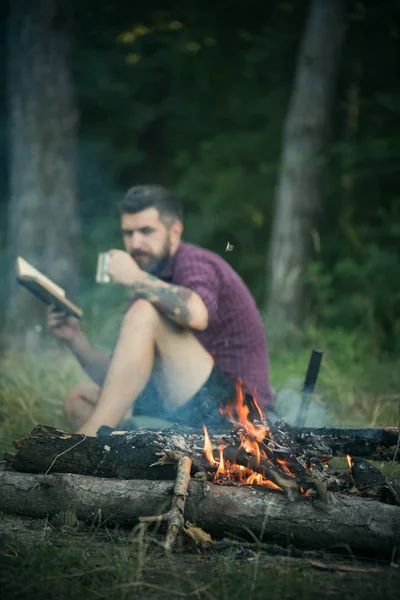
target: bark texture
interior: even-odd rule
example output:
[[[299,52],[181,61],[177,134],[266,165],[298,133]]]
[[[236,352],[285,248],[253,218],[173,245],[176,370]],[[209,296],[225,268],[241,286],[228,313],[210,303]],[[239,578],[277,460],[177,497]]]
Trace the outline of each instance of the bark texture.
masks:
[[[323,458],[342,457],[348,455],[366,458],[377,461],[388,461],[396,457],[396,461],[400,461],[400,453],[397,449],[400,433],[399,427],[384,427],[380,428],[349,429],[333,428],[287,428],[292,449],[296,453],[308,451],[316,456]]]
[[[33,348],[37,345],[44,314],[43,304],[15,283],[15,257],[20,255],[64,288],[69,296],[75,294],[77,279],[77,247],[79,232],[77,209],[75,167],[75,154],[77,115],[69,65],[71,6],[68,0],[12,0],[8,25],[8,97],[10,156],[10,191],[8,237],[8,250],[10,263],[10,289],[6,328],[9,344]]]
[[[101,437],[87,437],[62,431],[51,427],[37,426],[32,432],[25,435],[14,443],[18,452],[14,455],[6,454],[6,459],[15,470],[36,473],[71,473],[101,477],[115,477],[125,479],[145,478],[152,479],[175,479],[175,459],[169,464],[162,460],[168,451],[190,454],[191,450],[188,441],[183,436],[173,433],[141,430]],[[195,441],[195,446],[201,441],[199,436]],[[157,464],[160,460],[163,464]]]
[[[323,201],[322,176],[333,93],[338,69],[343,13],[343,0],[312,0],[298,59],[294,86],[284,129],[280,171],[276,193],[276,206],[269,252],[268,311],[271,325],[281,334],[303,324],[303,319],[307,316],[305,303],[306,291],[304,275],[311,258],[313,244],[316,240],[315,223]]]
[[[14,470],[35,473],[72,473],[102,477],[162,479],[174,479],[175,466],[180,454],[190,456],[193,460],[192,475],[206,466],[211,473],[212,467],[203,457],[203,433],[194,433],[183,435],[169,431],[139,430],[93,438],[66,432],[50,427],[39,425],[31,432],[24,435],[15,442],[16,454],[7,453],[5,458]],[[290,447],[296,456],[304,455],[327,459],[348,454],[354,457],[362,457],[374,460],[390,460],[395,453],[399,432],[399,428],[351,429],[324,429],[310,428],[298,429],[288,427],[278,431],[272,431],[273,436],[283,448]],[[255,458],[249,463],[249,456],[242,451],[237,451],[238,442],[235,432],[211,435],[214,446],[218,447],[221,441],[225,444],[224,458],[257,469]],[[289,459],[291,455],[283,452],[279,457]],[[168,453],[174,456],[168,465]],[[400,451],[396,458],[400,461]],[[286,475],[281,471],[282,479]]]
[[[333,502],[327,505],[305,498],[298,502],[291,502],[282,495],[271,491],[261,491],[243,486],[224,486],[191,480],[183,518],[201,527],[214,536],[225,536],[228,532],[245,537],[247,528],[261,540],[285,546],[290,544],[307,549],[328,549],[347,544],[355,551],[378,556],[390,556],[392,549],[400,544],[400,508],[358,498],[336,495]],[[72,509],[80,521],[92,522],[97,519],[103,522],[133,525],[140,517],[161,514],[170,503],[175,482],[136,480],[126,481],[94,478],[69,474],[39,475],[20,473],[0,469],[0,512],[40,518],[55,516]]]

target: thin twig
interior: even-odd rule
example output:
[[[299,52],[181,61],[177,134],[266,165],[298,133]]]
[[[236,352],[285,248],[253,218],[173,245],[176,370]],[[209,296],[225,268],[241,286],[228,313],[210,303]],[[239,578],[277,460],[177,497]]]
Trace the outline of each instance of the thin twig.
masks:
[[[168,526],[167,533],[163,544],[164,550],[171,551],[179,531],[183,529],[184,523],[184,511],[188,487],[190,480],[190,473],[192,464],[192,460],[188,457],[184,456],[179,460],[176,479],[172,498],[171,509],[166,513],[160,515],[144,517],[140,517],[139,522],[146,523],[168,521]]]
[[[83,433],[84,437],[72,446],[69,448],[68,448],[56,456],[47,470],[44,474],[45,475],[47,475],[48,474],[55,463],[57,459],[77,446],[85,440],[87,436],[84,434]]]

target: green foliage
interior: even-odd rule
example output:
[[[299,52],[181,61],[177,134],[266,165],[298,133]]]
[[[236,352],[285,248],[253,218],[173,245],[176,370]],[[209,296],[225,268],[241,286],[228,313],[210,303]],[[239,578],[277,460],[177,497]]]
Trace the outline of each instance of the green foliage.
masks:
[[[120,245],[118,203],[122,193],[132,183],[157,181],[171,186],[185,205],[186,217],[185,239],[220,253],[241,274],[262,308],[267,287],[266,258],[273,215],[283,129],[308,2],[236,0],[227,6],[206,0],[165,5],[157,0],[128,6],[120,0],[110,3],[82,0],[75,3],[74,46],[73,65],[81,124],[78,163],[82,232],[80,301],[84,304],[89,319],[96,318],[97,302],[92,290],[97,252]],[[400,155],[400,89],[398,77],[399,5],[395,0],[388,0],[383,11],[379,1],[349,2],[338,89],[334,101],[331,143],[324,158],[328,168],[322,211],[313,233],[315,255],[306,275],[310,293],[305,330],[310,322],[319,328],[339,328],[368,338],[374,353],[398,353],[400,324],[399,269],[400,196],[397,172]],[[7,163],[6,118],[2,118],[0,136],[1,197],[6,199]],[[6,203],[1,203],[0,247],[6,248]],[[106,300],[107,292],[101,292],[106,307],[124,302],[118,298]],[[5,264],[4,251],[0,257],[0,266]],[[4,293],[0,298],[0,309],[4,303]],[[225,251],[229,241],[233,251]]]
[[[397,358],[382,358],[371,337],[364,331],[349,333],[344,327],[321,330],[309,327],[298,345],[276,345],[270,342],[271,382],[274,390],[290,390],[299,394],[303,384],[312,348],[322,349],[324,353],[313,401],[325,407],[333,421],[344,427],[370,427],[399,424],[400,378],[399,362]]]
[[[224,255],[249,283],[261,304],[264,296],[265,254],[273,207],[274,187],[279,154],[281,129],[292,78],[282,77],[282,69],[292,67],[298,37],[301,31],[297,23],[303,11],[295,6],[291,12],[277,2],[261,11],[255,0],[244,15],[239,2],[229,15],[214,5],[207,7],[177,5],[169,11],[159,11],[154,5],[131,21],[124,11],[108,20],[96,29],[95,24],[79,28],[79,62],[77,68],[83,129],[81,160],[82,217],[84,224],[84,246],[94,247],[94,239],[114,239],[104,226],[111,206],[115,211],[116,201],[122,187],[138,181],[159,180],[173,186],[186,209],[186,240],[206,246],[223,255],[227,242],[234,246],[232,253]],[[97,171],[108,172],[115,190],[104,187],[97,195],[87,178],[87,166],[95,170],[98,163]],[[94,54],[89,48],[100,43],[109,50],[109,60],[94,63]],[[274,31],[280,26],[285,28],[285,35],[277,38]],[[91,215],[98,213],[91,228],[86,227]],[[110,230],[115,231],[117,219],[109,219]]]
[[[398,236],[400,228],[400,199],[396,169],[400,156],[399,136],[400,130],[400,89],[398,84],[397,67],[399,9],[395,3],[389,2],[384,12],[376,3],[354,4],[354,13],[350,13],[349,29],[344,51],[342,72],[336,112],[340,133],[336,133],[330,149],[330,166],[329,191],[319,226],[320,246],[315,262],[310,266],[308,276],[313,292],[314,318],[329,327],[345,327],[348,331],[356,329],[368,336],[375,352],[379,349],[392,353],[398,351],[400,315],[399,290],[399,255]],[[378,45],[371,44],[372,35]]]
[[[398,348],[400,289],[398,283],[400,279],[400,264],[395,252],[371,242],[365,245],[362,250],[340,260],[329,269],[320,262],[312,263],[309,270],[309,280],[313,284],[319,315],[328,326],[344,326],[349,331],[356,329],[361,330],[368,334],[375,349],[382,348],[393,351]]]
[[[77,13],[76,38],[76,73],[82,120],[80,161],[81,205],[84,239],[81,255],[85,290],[90,288],[96,253],[109,245],[119,245],[117,203],[123,189],[132,183],[157,180],[172,186],[186,209],[185,238],[220,253],[241,274],[261,307],[266,293],[266,255],[274,208],[274,197],[283,128],[307,3],[274,1],[262,6],[254,0],[244,9],[242,0],[233,3],[228,12],[211,2],[175,3],[167,9],[155,1],[134,10],[116,4],[96,9],[96,19],[92,19],[93,0],[87,0]],[[393,352],[398,348],[400,313],[397,288],[399,256],[398,243],[400,198],[396,172],[400,151],[400,95],[396,67],[399,10],[395,2],[389,2],[383,12],[375,2],[350,3],[330,148],[327,155],[328,177],[323,209],[315,230],[316,254],[306,276],[310,286],[309,321],[324,327],[339,327],[368,334],[375,349]],[[225,252],[228,241],[233,247],[232,252]]]

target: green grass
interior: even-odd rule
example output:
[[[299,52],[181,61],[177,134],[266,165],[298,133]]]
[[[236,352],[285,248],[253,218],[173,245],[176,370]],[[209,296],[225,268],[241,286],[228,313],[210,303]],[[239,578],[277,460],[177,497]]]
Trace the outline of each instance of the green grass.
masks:
[[[38,355],[22,354],[11,354],[2,356],[0,362],[0,448],[3,452],[12,450],[12,442],[39,423],[51,425],[63,428],[68,427],[63,414],[63,400],[68,390],[84,378],[79,367],[73,357],[61,352],[53,351]]]
[[[43,524],[43,530],[38,532],[39,542],[34,546],[18,542],[18,537],[5,544],[0,552],[0,583],[2,598],[13,599],[28,598],[32,600],[52,599],[63,600],[86,598],[103,598],[109,600],[129,600],[134,597],[164,600],[171,598],[196,598],[200,600],[262,600],[301,600],[327,598],[337,598],[342,600],[397,599],[400,571],[386,564],[372,565],[359,561],[335,562],[337,570],[319,569],[309,560],[266,556],[255,551],[248,551],[238,557],[232,549],[219,553],[212,551],[201,554],[190,550],[166,556],[138,535],[111,531],[95,533],[89,530],[80,534],[70,532],[69,544],[66,531],[50,530]],[[328,567],[328,561],[320,558],[319,563]],[[350,571],[340,571],[344,566]]]
[[[311,331],[304,337],[300,346],[293,349],[270,345],[271,381],[275,389],[284,388],[300,391],[303,383],[312,348],[317,348],[324,351],[320,372],[315,391],[313,402],[322,404],[341,427],[373,427],[398,425],[400,418],[399,404],[400,400],[400,358],[381,358],[362,336],[352,335],[339,330],[325,332]]]

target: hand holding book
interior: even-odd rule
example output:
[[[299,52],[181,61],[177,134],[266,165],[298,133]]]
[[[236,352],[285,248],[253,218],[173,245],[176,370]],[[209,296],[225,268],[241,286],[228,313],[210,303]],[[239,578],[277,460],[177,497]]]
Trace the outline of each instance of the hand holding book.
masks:
[[[77,306],[67,299],[65,294],[65,290],[56,284],[21,257],[18,257],[16,263],[16,273],[17,281],[27,289],[30,293],[34,295],[47,305],[52,305],[67,315],[78,318],[83,317],[83,311]]]
[[[51,305],[48,309],[48,329],[50,333],[63,340],[71,343],[81,332],[78,319],[70,316]]]

